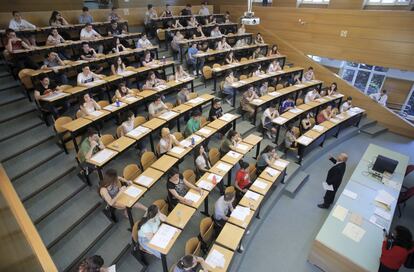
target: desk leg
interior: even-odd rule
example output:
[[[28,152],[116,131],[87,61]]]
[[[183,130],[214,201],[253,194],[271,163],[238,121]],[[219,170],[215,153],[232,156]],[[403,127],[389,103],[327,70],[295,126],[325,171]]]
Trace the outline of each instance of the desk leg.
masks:
[[[360,113],[359,118],[355,125],[357,127],[359,127],[360,122],[362,118],[362,113]]]
[[[196,58],[196,75],[198,78],[199,74],[199,68],[198,70],[199,64],[199,58]]]
[[[233,169],[232,169],[228,172],[227,176],[228,174],[228,179],[227,186],[231,186],[231,178]]]
[[[222,181],[218,183],[218,185],[220,192],[221,195],[224,195],[224,184],[223,186],[224,181],[222,179]]]
[[[174,64],[170,67],[172,67],[173,73],[175,76],[175,68]]]
[[[213,77],[213,90],[216,94],[217,82],[217,78],[214,72]],[[204,79],[205,81],[207,80],[205,79]],[[205,84],[206,86],[206,83]]]
[[[234,88],[232,88],[233,93],[233,97],[232,106],[235,107],[236,101],[236,89]]]
[[[194,83],[192,79],[191,84],[191,92],[194,92]]]
[[[275,142],[274,142],[277,146],[280,132],[280,125],[278,125],[277,128],[276,137],[275,138]]]
[[[209,217],[210,216],[209,214],[208,199],[208,194],[204,201],[204,212],[201,213]]]
[[[236,130],[236,120],[235,120],[231,123],[234,123],[232,124],[233,126],[233,130]]]
[[[128,218],[129,220],[130,225],[131,229],[131,232],[134,225],[134,222],[132,213],[132,209],[128,207],[126,209]]]
[[[256,218],[259,219],[260,219],[260,215],[262,203],[260,203],[257,211]]]
[[[103,179],[103,175],[102,168],[98,167],[97,170],[99,178],[102,182]]]
[[[158,51],[159,50],[155,49],[156,59],[159,59]]]
[[[76,140],[76,134],[75,136],[72,132],[71,135],[71,136],[74,146],[74,147],[76,151],[77,154],[79,152],[79,148],[77,143]]]
[[[254,112],[252,123],[255,127],[256,124],[257,113],[258,111],[258,107],[255,107]]]
[[[180,53],[180,63],[184,62],[183,61],[183,52],[184,48],[180,46],[179,48],[180,50],[179,49]]]
[[[257,145],[256,150],[256,157],[254,157],[254,159],[258,159],[259,158],[260,148],[261,143],[260,141]]]
[[[298,161],[298,163],[300,166],[303,159],[304,149],[304,148],[306,148],[301,145],[299,145],[298,150],[298,157],[299,155]]]
[[[154,142],[152,133],[150,133],[149,137],[150,135],[150,143],[152,152],[154,152],[155,154]]]
[[[176,121],[177,119],[177,128],[178,132],[182,132],[180,130],[180,117],[177,117]]]
[[[244,237],[242,237],[239,243],[237,250],[238,253],[242,253],[243,251],[241,249],[243,238]]]
[[[285,184],[286,170],[287,169],[285,169],[282,174],[282,177],[280,182],[281,184]]]
[[[163,270],[163,272],[168,272],[168,268],[167,263],[166,256],[165,254],[161,254],[161,258]]]

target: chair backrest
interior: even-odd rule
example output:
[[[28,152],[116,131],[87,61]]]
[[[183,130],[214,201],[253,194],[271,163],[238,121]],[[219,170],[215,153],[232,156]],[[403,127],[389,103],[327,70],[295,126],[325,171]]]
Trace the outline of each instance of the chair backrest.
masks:
[[[156,205],[161,213],[167,216],[168,214],[168,203],[163,199],[158,199],[153,202],[154,205]]]
[[[102,108],[103,108],[109,105],[109,102],[105,100],[101,100],[97,102],[98,105]]]
[[[249,166],[248,171],[250,178],[251,182],[252,181],[256,179],[256,164],[254,163],[250,163]]]
[[[214,63],[213,66],[213,68],[217,68],[221,67],[221,65],[217,63]]]
[[[144,171],[145,170],[151,165],[151,164],[155,162],[157,158],[156,157],[154,153],[150,151],[147,151],[143,153],[141,157],[141,165]]]
[[[160,41],[164,41],[165,39],[165,30],[163,29],[157,29],[156,32],[157,32],[157,36]]]
[[[409,175],[410,173],[414,171],[414,165],[408,165],[406,169],[405,176]]]
[[[161,156],[160,151],[160,143],[157,143],[156,146],[155,150],[156,148],[156,154],[159,158],[160,154]]]
[[[196,180],[196,176],[195,172],[191,169],[186,169],[183,173],[183,177],[188,181],[193,184],[195,184]]]
[[[209,157],[211,165],[214,165],[216,162],[220,160],[220,153],[218,148],[217,148],[214,147],[209,150]]]
[[[199,95],[198,94],[197,92],[190,92],[188,95],[188,97],[190,100],[195,98]]]
[[[181,141],[185,138],[184,137],[182,133],[177,131],[178,132],[174,132],[173,134],[175,137],[177,141]]]
[[[100,137],[100,138],[103,144],[106,146],[112,143],[115,139],[113,135],[109,134],[105,134]]]
[[[125,166],[123,170],[123,177],[127,180],[131,180],[131,181],[138,177],[142,172],[140,168],[139,168],[137,164],[130,164],[126,166]]]
[[[213,78],[212,77],[212,68],[210,66],[204,65],[206,66],[203,66],[202,70],[203,76],[205,80]]]
[[[190,237],[192,238],[188,239],[185,245],[185,255],[193,255],[200,256],[201,248],[201,243],[198,239],[197,237]]]
[[[119,138],[123,136],[124,136],[124,132],[122,126],[118,126],[116,130],[116,134],[117,138]]]
[[[132,240],[136,243],[138,243],[138,226],[140,221],[136,221],[138,222],[134,223],[132,230],[131,235]]]
[[[243,62],[247,61],[249,60],[245,57],[242,57],[240,61]]]
[[[302,98],[298,98],[297,100],[296,98],[296,106],[301,105],[305,102],[304,101]]]
[[[208,244],[211,242],[213,236],[214,226],[213,221],[211,217],[205,217],[207,218],[203,218],[200,223],[200,236],[205,243]]]
[[[33,88],[34,87],[30,77],[28,74],[28,73],[33,72],[35,71],[32,69],[23,69],[19,71],[18,76],[19,78],[26,90],[29,90]]]
[[[268,92],[274,92],[275,91],[275,87],[270,86],[269,88],[268,86]]]
[[[137,127],[142,124],[146,122],[147,121],[145,117],[143,116],[136,116],[134,120],[134,127]]]
[[[207,119],[207,117],[203,116],[201,116],[200,121],[200,127],[202,127],[206,126],[209,122]]]
[[[240,78],[240,80],[247,79],[247,75],[241,75]]]
[[[168,109],[172,109],[174,106],[172,103],[168,102],[166,102],[165,105]]]
[[[311,117],[310,119],[309,117],[310,123],[312,126],[315,125],[316,121],[314,117]]]
[[[73,119],[71,117],[67,116],[62,116],[55,120],[54,127],[56,132],[58,133],[62,133],[68,131],[62,126],[72,121]]]
[[[220,83],[220,87],[219,85],[220,88],[220,91],[223,92],[224,88],[225,81],[221,81]]]
[[[276,90],[283,89],[284,88],[283,84],[280,84],[280,83],[276,85]]]
[[[405,202],[412,197],[414,197],[414,186],[412,187],[411,187],[405,191],[404,192],[400,192],[400,196],[399,197],[398,202],[401,203]]]
[[[80,118],[83,117],[83,114],[79,109],[76,113],[76,118]]]
[[[300,131],[298,127],[293,127],[292,130],[296,138],[298,138],[300,135]]]

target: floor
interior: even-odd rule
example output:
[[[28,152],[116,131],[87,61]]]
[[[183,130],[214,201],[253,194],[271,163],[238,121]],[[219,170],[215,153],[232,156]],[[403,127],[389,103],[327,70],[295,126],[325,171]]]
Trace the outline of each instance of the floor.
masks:
[[[346,173],[339,192],[341,192],[367,147],[371,143],[386,147],[410,156],[412,164],[414,160],[414,141],[388,132],[373,138],[365,134],[361,134],[343,143],[326,153],[303,170],[310,174],[308,182],[303,186],[294,199],[283,195],[264,220],[260,228],[255,230],[256,233],[249,246],[243,253],[242,260],[238,266],[233,266],[231,271],[245,272],[252,271],[293,271],[298,272],[321,271],[306,261],[314,238],[328,215],[329,211],[320,209],[315,206],[322,201],[323,193],[321,181],[325,179],[325,174],[331,165],[327,158],[329,154],[337,154],[341,152],[347,152],[349,156]],[[394,217],[393,225],[401,224],[409,228],[414,234],[414,201],[410,201],[404,211],[402,218]],[[414,186],[414,173],[403,182],[407,186]],[[409,271],[403,269],[399,271]]]

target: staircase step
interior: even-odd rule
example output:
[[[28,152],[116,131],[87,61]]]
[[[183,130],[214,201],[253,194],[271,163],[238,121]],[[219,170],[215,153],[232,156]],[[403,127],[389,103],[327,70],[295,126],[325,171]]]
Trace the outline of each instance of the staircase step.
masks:
[[[303,184],[308,180],[309,176],[310,175],[302,171],[297,172],[292,178],[289,179],[288,183],[285,188],[285,190],[290,197],[293,199]]]
[[[54,137],[50,128],[45,125],[40,125],[32,129],[20,134],[13,137],[0,143],[0,151],[1,149],[0,157],[0,161],[3,162],[12,158],[50,139]]]
[[[375,125],[363,128],[361,131],[373,137],[377,136],[378,135],[387,131],[388,131],[388,129],[379,124],[375,124]]]
[[[75,228],[49,250],[53,260],[59,271],[69,271],[73,265],[77,263],[84,255],[110,228],[112,224],[105,216],[100,209],[97,209],[84,220]]]
[[[4,90],[18,86],[21,86],[21,83],[13,78],[13,76],[9,75],[10,76],[1,77],[0,80],[0,92]]]
[[[250,121],[244,120],[242,120],[241,117],[237,123],[237,130],[243,138],[244,137],[248,135],[246,134],[250,134],[248,133],[253,131],[252,130],[256,128]]]
[[[367,117],[365,117],[361,119],[359,127],[362,129],[368,127],[375,125],[378,122],[375,120],[371,119]]]
[[[1,91],[0,100],[0,106],[3,105],[26,98],[26,97],[21,86],[17,86],[12,88],[11,88]],[[0,80],[1,82],[1,77]]]
[[[86,187],[64,204],[46,217],[46,218],[36,225],[37,229],[41,236],[45,245],[49,248],[55,244],[83,220],[100,206],[101,199],[93,189]]]
[[[23,202],[41,191],[67,174],[75,169],[77,165],[74,158],[69,157],[65,153],[61,153],[53,159],[43,164],[36,168],[32,171],[25,175],[17,179],[13,183],[14,187],[18,194],[20,198]]]
[[[28,213],[30,216],[33,222],[37,223],[44,218],[50,213],[61,206],[68,200],[75,195],[86,186],[77,175],[78,171],[74,170],[65,176],[60,179],[35,196],[31,198],[24,203]]]
[[[0,119],[0,123],[2,123],[14,118],[21,116],[30,112],[32,112],[36,111],[36,107],[32,104],[30,103],[26,100],[18,100],[18,101],[4,105],[0,107],[0,111],[2,112]]]
[[[144,268],[135,258],[130,252],[128,252],[117,262],[116,267],[116,271],[118,272],[122,272],[141,271],[145,271]]]
[[[0,142],[1,142],[9,138],[24,132],[39,125],[43,123],[43,122],[38,116],[35,112],[29,112],[25,114],[18,117],[2,123],[0,123]]]
[[[30,171],[49,160],[63,152],[63,150],[57,146],[54,139],[51,139],[11,159],[4,162],[3,164],[9,177],[12,181],[26,174]]]

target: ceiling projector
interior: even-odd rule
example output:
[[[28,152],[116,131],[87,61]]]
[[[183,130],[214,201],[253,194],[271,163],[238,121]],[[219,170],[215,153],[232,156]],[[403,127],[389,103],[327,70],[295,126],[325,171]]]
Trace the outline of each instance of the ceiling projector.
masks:
[[[254,16],[254,12],[252,12],[252,1],[254,0],[248,0],[248,11],[244,12],[244,16],[241,19],[241,23],[245,25],[256,25],[260,24],[260,18]]]

